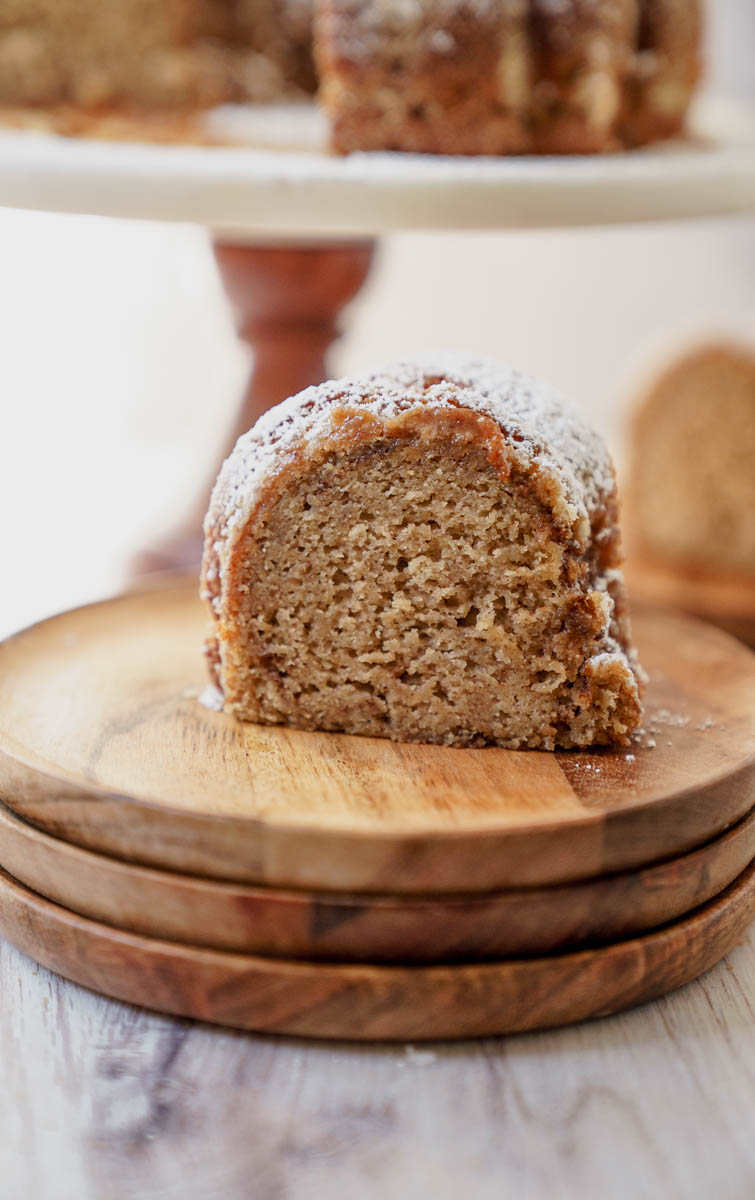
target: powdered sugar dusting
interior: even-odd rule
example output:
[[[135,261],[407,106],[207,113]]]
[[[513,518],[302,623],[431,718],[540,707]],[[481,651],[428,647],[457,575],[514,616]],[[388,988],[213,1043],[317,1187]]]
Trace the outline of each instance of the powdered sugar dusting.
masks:
[[[412,409],[468,409],[492,418],[504,432],[509,451],[522,470],[550,481],[552,510],[582,550],[588,545],[592,518],[599,516],[616,495],[613,468],[606,446],[576,410],[547,385],[490,359],[446,353],[416,356],[357,377],[331,381],[307,389],[265,413],[250,432],[242,436],[221,469],[206,518],[202,594],[220,615],[220,577],[238,536],[257,505],[268,482],[297,455],[306,457],[336,435],[347,420],[367,414],[377,420],[389,436],[390,422]],[[605,644],[612,658],[624,662],[624,652],[612,637]],[[613,589],[607,573],[592,585],[611,594]]]
[[[441,383],[425,393],[435,404],[436,396],[446,403],[458,403],[460,399],[453,394],[456,388],[465,388],[464,405],[490,416],[520,441],[523,452],[542,465],[545,458],[552,458],[564,485],[570,502],[588,516],[614,490],[615,482],[612,463],[604,442],[585,421],[578,410],[547,384],[487,358],[444,353],[418,357],[392,365],[383,372],[375,372],[375,378],[414,394],[423,392],[428,379],[441,377],[447,385],[445,392]]]
[[[203,707],[212,711],[219,712],[223,711],[224,703],[223,693],[213,684],[208,684],[197,697],[199,704]]]
[[[335,430],[334,417],[342,424],[345,412],[368,413],[385,425],[409,409],[424,407],[435,409],[466,408],[493,418],[505,432],[524,470],[539,470],[552,477],[562,500],[563,516],[573,527],[577,539],[586,542],[590,517],[615,490],[611,459],[601,439],[553,389],[522,373],[483,358],[438,354],[413,358],[356,378],[331,381],[309,388],[265,413],[250,432],[242,436],[221,471],[214,491],[206,529],[209,534],[222,513],[224,542],[235,527],[246,519],[267,479],[297,450],[332,436]],[[207,562],[206,575],[211,582],[216,566]]]

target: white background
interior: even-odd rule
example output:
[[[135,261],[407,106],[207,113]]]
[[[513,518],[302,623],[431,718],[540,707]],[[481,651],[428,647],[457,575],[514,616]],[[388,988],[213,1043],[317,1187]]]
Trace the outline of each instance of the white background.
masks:
[[[0,210],[0,502],[3,570],[0,579],[0,633],[119,586],[131,552],[165,532],[192,502],[222,444],[250,363],[237,342],[204,233],[196,229]],[[621,459],[623,421],[639,375],[660,352],[697,333],[755,329],[755,219],[603,231],[396,237],[385,243],[371,283],[348,315],[348,333],[334,354],[333,371],[340,373],[407,351],[438,346],[487,352],[547,378],[585,406]],[[751,0],[712,0],[710,82],[722,91],[755,95],[755,3]]]

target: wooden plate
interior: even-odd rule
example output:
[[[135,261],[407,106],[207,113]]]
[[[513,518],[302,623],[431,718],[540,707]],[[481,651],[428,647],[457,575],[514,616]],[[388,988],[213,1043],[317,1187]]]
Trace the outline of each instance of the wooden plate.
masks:
[[[199,645],[206,621],[191,581],[122,597],[55,617],[12,638],[0,647],[0,794],[16,812],[54,835],[116,857],[212,878],[334,891],[411,892],[468,892],[564,882],[625,870],[684,853],[721,833],[751,810],[755,778],[755,655],[717,630],[685,617],[640,614],[635,624],[641,656],[651,675],[646,722],[649,734],[630,750],[552,753],[450,749],[240,724],[196,702],[205,680]]]
[[[725,834],[690,854],[640,870],[573,884],[490,893],[438,896],[398,896],[294,891],[211,881],[127,864],[55,839],[24,822],[0,805],[0,862],[7,872],[33,891],[81,915],[146,936],[224,950],[294,959],[369,962],[426,962],[475,961],[550,953],[554,950],[609,943],[668,923],[717,896],[755,859],[755,810]]]
[[[682,985],[711,967],[744,936],[755,909],[755,864],[713,902],[683,920],[648,935],[600,949],[536,959],[454,966],[391,966],[316,964],[234,954],[140,937],[82,918],[34,894],[5,874],[0,874],[0,935],[43,965],[81,984],[115,998],[179,1016],[264,1032],[359,1040],[452,1038],[501,1034],[561,1025],[631,1007]]]

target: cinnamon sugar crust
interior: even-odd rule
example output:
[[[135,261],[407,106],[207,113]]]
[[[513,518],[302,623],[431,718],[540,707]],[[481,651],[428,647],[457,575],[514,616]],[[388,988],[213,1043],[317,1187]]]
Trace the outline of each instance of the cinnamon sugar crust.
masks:
[[[548,748],[626,742],[640,719],[639,678],[624,597],[613,468],[602,442],[550,388],[486,360],[438,356],[398,364],[370,375],[311,388],[270,411],[242,438],[220,472],[206,521],[202,589],[213,623],[207,651],[228,712],[249,720],[445,744]]]

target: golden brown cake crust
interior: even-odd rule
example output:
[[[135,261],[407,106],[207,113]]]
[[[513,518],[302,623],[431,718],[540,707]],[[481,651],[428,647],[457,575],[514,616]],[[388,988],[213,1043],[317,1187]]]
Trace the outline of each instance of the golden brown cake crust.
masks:
[[[601,440],[547,387],[486,360],[435,358],[307,390],[271,411],[241,440],[220,473],[206,521],[202,589],[214,624],[208,652],[228,710],[245,719],[441,743],[547,747],[626,741],[640,719],[638,671],[632,649],[623,587],[614,472]]]
[[[334,149],[340,152],[380,149],[452,154],[587,153],[615,150],[676,134],[681,128],[699,72],[700,0],[530,0],[431,0],[419,6],[402,0],[321,0],[318,10],[315,49],[321,80],[321,98],[332,120]]]

